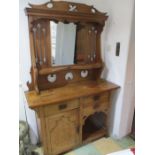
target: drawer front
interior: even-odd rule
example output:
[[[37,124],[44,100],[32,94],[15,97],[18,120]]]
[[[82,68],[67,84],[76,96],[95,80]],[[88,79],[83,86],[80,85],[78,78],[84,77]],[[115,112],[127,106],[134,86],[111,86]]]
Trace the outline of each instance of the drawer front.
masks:
[[[63,112],[70,110],[75,109],[79,107],[79,99],[75,99],[77,100],[73,100],[60,103],[53,105],[46,106],[44,109],[44,113],[46,117],[47,116],[53,115],[58,113]]]
[[[100,94],[88,97],[84,98],[83,103],[83,107],[85,108],[89,106],[94,106],[95,109],[95,105],[97,108],[97,105],[106,104],[109,102],[109,93],[103,93],[105,94]]]
[[[102,111],[107,112],[109,107],[109,93],[103,93],[105,94],[101,94],[93,96],[92,96],[85,98],[84,97],[83,104],[83,112],[84,116],[87,116],[96,112],[98,112]]]

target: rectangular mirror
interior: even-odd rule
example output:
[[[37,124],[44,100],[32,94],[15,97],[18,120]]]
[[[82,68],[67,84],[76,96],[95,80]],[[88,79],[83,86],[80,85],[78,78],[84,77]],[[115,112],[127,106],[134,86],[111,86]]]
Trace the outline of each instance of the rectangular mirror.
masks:
[[[76,37],[76,30],[77,28],[75,24],[73,23],[65,24],[61,22],[56,23],[52,21],[50,21],[50,25],[51,41],[51,46],[52,66],[66,65],[70,65],[74,64],[75,51]]]

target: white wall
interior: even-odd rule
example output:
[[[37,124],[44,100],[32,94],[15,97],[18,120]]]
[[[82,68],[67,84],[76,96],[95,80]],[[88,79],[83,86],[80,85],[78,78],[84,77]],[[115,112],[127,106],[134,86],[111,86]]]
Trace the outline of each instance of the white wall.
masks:
[[[134,3],[134,0],[69,0],[71,1],[89,4],[94,6],[100,11],[108,13],[109,17],[105,27],[104,32],[102,35],[102,56],[106,65],[106,67],[102,75],[102,77],[121,86],[121,88],[118,92],[113,94],[112,102],[110,130],[111,135],[119,138],[127,134],[128,130],[126,126],[122,125],[122,114],[124,107],[124,91],[126,83],[126,73],[129,48],[131,30],[132,20],[132,15]],[[31,79],[29,74],[30,68],[30,53],[29,49],[28,30],[27,18],[24,13],[23,9],[27,6],[28,2],[35,3],[39,3],[46,2],[46,0],[21,0],[20,3],[20,53],[21,73],[22,77],[21,78],[23,89],[26,90],[26,82]],[[26,111],[28,119],[31,129],[31,135],[33,143],[37,142],[37,127],[35,119],[35,115],[34,112],[26,107]],[[119,57],[115,57],[115,50],[116,42],[121,42],[120,55]],[[24,104],[24,98],[23,101]],[[122,131],[123,129],[123,135]]]
[[[23,94],[21,86],[19,89],[19,119],[23,121],[26,121],[26,116],[25,109],[25,105],[23,103]]]
[[[127,108],[130,103],[131,102],[125,102],[128,101],[123,98],[127,97],[125,93],[126,84],[127,65],[129,52],[130,40],[133,12],[134,0],[128,0],[124,1],[125,0],[110,1],[112,0],[108,1],[109,9],[108,14],[109,12],[109,19],[106,25],[104,40],[105,40],[104,55],[104,59],[106,64],[106,68],[104,72],[103,77],[110,81],[111,81],[121,86],[121,88],[118,92],[113,95],[112,101],[113,105],[112,106],[111,125],[110,132],[111,130],[111,135],[117,138],[120,138],[126,135],[130,132],[127,128],[128,122],[127,118],[131,115],[128,111],[129,109]],[[115,56],[115,54],[116,42],[120,42],[121,46],[120,51],[120,55],[119,57]],[[126,93],[128,94],[130,92],[126,89]],[[132,96],[128,96],[129,99]]]
[[[123,118],[127,118],[128,117],[123,117],[128,114],[131,115],[129,113],[125,113],[124,109],[127,104],[130,104],[125,102],[124,97],[126,82],[127,64],[129,48],[130,38],[131,33],[132,17],[133,12],[134,0],[119,0],[115,1],[109,0],[106,6],[107,7],[106,9],[109,15],[109,19],[106,25],[104,38],[105,42],[102,44],[106,45],[104,47],[104,60],[106,64],[106,68],[103,74],[103,77],[110,81],[111,81],[121,86],[121,88],[118,92],[113,95],[112,101],[113,105],[112,106],[111,125],[110,129],[111,135],[117,138],[120,138],[128,134],[129,132],[126,128],[127,120],[125,120],[126,122],[122,121]],[[121,46],[120,51],[120,55],[119,57],[115,56],[115,54],[116,42],[120,42]]]
[[[133,18],[132,25],[130,41],[129,48],[128,58],[126,72],[126,77],[125,79],[124,90],[123,105],[121,118],[120,129],[119,131],[121,136],[123,136],[127,134],[128,133],[130,133],[132,125],[133,118],[135,105],[135,26],[134,15],[133,13]],[[128,123],[128,124],[126,123],[127,121]]]

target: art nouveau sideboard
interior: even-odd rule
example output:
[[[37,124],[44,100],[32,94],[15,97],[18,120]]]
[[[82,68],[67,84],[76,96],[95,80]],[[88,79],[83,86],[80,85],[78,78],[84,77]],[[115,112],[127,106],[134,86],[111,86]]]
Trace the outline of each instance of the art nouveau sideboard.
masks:
[[[45,155],[55,155],[60,154],[99,138],[108,135],[108,116],[110,105],[110,96],[112,91],[118,89],[118,85],[99,79],[104,68],[104,64],[101,58],[101,35],[105,22],[108,18],[106,14],[100,12],[92,6],[76,3],[60,1],[51,1],[41,5],[36,5],[28,4],[31,6],[25,9],[28,18],[30,42],[31,54],[31,83],[27,83],[29,90],[25,93],[29,107],[36,111],[38,118],[38,122],[40,129],[41,142],[42,142]]]

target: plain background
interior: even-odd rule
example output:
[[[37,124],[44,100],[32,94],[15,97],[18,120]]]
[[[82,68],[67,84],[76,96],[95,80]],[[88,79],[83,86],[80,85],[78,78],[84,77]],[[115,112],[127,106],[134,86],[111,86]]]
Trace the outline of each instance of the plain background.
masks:
[[[155,12],[154,5],[155,7],[155,2],[151,0],[143,1],[137,0],[136,3],[136,155],[151,155],[155,154],[154,146],[155,130],[155,89],[155,41]],[[1,22],[0,33],[1,39],[0,50],[1,48],[0,56],[1,80],[0,78],[1,87],[0,98],[1,96],[0,111],[0,120],[1,124],[0,133],[1,154],[10,155],[17,155],[18,153],[19,138],[18,133],[19,128],[18,124],[19,118],[19,57],[19,25],[18,0],[12,1],[1,1]]]

